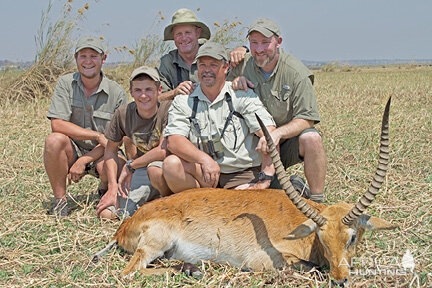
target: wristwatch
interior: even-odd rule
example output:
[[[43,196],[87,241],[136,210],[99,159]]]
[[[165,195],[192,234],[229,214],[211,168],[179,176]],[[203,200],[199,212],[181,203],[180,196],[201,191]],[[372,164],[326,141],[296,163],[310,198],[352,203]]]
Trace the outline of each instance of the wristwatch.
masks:
[[[273,176],[265,174],[265,172],[261,171],[258,176],[258,181],[271,180],[273,179]]]
[[[126,166],[129,170],[130,171],[133,173],[135,172],[135,170],[131,165],[131,164],[134,160],[135,159],[130,159],[126,162],[125,166],[126,164]]]

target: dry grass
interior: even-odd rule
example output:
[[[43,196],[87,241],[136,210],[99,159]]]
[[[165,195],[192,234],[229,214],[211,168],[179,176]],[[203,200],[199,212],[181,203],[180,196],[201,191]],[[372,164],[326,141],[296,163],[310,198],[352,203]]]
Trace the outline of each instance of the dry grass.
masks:
[[[97,182],[92,178],[84,178],[81,183],[69,186],[68,193],[75,207],[69,217],[60,221],[46,213],[52,197],[42,161],[43,139],[49,132],[49,123],[45,116],[49,103],[47,98],[14,104],[3,102],[0,107],[0,215],[3,220],[0,225],[0,287],[55,287],[59,286],[76,287],[245,287],[323,287],[328,286],[328,274],[298,272],[290,270],[278,272],[258,273],[246,273],[234,268],[207,263],[203,263],[204,275],[200,280],[181,275],[167,274],[148,278],[138,274],[132,279],[122,279],[119,274],[131,257],[118,250],[111,250],[97,265],[91,262],[92,254],[106,245],[120,222],[101,222],[95,218],[95,207]],[[400,259],[408,247],[414,256],[421,287],[430,287],[432,283],[432,219],[431,215],[432,195],[432,155],[431,150],[432,120],[432,70],[428,68],[418,69],[398,69],[382,71],[330,72],[316,74],[316,87],[322,119],[318,127],[323,133],[329,163],[326,181],[326,203],[332,203],[344,200],[353,202],[366,190],[376,163],[380,122],[384,105],[389,95],[393,96],[390,124],[391,146],[391,166],[385,184],[368,212],[397,224],[400,228],[393,231],[366,234],[359,248],[358,256],[388,260],[394,257]],[[408,287],[413,276],[378,276],[354,276],[352,287]],[[289,170],[301,173],[301,165]],[[174,262],[164,261],[156,265],[169,265]],[[122,72],[109,71],[121,78]]]

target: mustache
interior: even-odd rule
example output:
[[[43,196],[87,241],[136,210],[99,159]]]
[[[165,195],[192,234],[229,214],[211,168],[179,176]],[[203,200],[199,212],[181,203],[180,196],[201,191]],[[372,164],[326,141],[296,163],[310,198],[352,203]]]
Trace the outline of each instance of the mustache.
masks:
[[[201,77],[211,77],[216,78],[216,74],[211,72],[202,72],[201,75]]]

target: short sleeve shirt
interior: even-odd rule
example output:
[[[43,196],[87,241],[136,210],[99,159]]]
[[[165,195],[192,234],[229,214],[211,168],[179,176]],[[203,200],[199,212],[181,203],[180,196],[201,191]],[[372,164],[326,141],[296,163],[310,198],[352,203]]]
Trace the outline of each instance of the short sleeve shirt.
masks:
[[[85,95],[84,88],[79,72],[63,75],[58,80],[53,94],[47,117],[50,119],[54,118],[64,120],[86,129],[97,131],[103,133],[117,108],[123,104],[127,104],[127,97],[125,92],[119,84],[107,78],[102,74],[102,80],[97,91],[92,94],[88,99]],[[97,141],[87,140],[72,140],[81,148],[88,151],[93,149],[98,143]]]
[[[124,105],[117,109],[105,133],[106,138],[114,142],[120,142],[124,136],[130,137],[137,148],[138,158],[159,145],[163,130],[167,124],[168,116],[168,109],[172,101],[164,101],[158,104],[159,106],[157,113],[152,117],[147,119],[141,117],[138,113],[136,103],[132,102],[127,105]]]
[[[296,118],[314,121],[317,124],[320,120],[316,100],[316,96],[309,76],[314,76],[302,62],[295,57],[284,53],[281,48],[277,65],[267,81],[259,68],[255,64],[253,58],[250,53],[247,54],[242,64],[235,67],[228,76],[226,80],[231,80],[238,76],[243,75],[255,85],[254,91],[258,94],[265,107],[275,120],[277,127],[284,125]]]
[[[161,57],[161,61],[159,71],[161,78],[161,83],[163,88],[163,92],[175,89],[181,82],[186,81],[198,82],[198,77],[197,64],[193,63],[190,68],[188,66],[181,57],[178,52],[178,49],[176,49],[171,51],[167,54]],[[178,76],[180,72],[180,78]]]
[[[255,113],[261,118],[266,126],[270,126],[275,125],[273,119],[263,106],[257,95],[250,90],[247,92],[240,90],[235,92],[231,86],[231,82],[226,82],[221,92],[212,103],[203,93],[199,85],[190,96],[184,95],[179,95],[175,97],[169,110],[168,123],[164,131],[164,136],[177,135],[182,135],[189,139],[197,148],[199,135],[189,119],[192,114],[192,109],[195,97],[199,100],[197,108],[196,118],[200,128],[202,136],[210,137],[215,134],[222,135],[222,131],[230,111],[225,95],[227,92],[231,97],[234,110],[241,114],[244,119],[233,116],[220,140],[224,150],[224,156],[215,161],[220,165],[221,173],[230,173],[242,171],[248,168],[259,166],[262,160],[260,153],[255,150],[259,138],[253,134],[261,129],[256,118]]]

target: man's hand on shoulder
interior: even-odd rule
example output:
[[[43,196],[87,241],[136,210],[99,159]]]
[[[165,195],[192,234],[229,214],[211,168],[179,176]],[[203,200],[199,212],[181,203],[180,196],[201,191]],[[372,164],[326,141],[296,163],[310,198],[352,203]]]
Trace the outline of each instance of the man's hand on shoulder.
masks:
[[[247,54],[247,50],[245,47],[241,46],[239,47],[237,47],[230,52],[230,62],[231,68],[233,68],[237,66],[238,64],[242,62],[245,57],[246,52]]]
[[[255,87],[253,83],[245,77],[243,76],[237,76],[232,82],[232,88],[235,90],[242,90],[247,91],[249,87],[250,88],[254,88]]]
[[[173,96],[180,95],[189,95],[193,92],[195,88],[193,82],[191,81],[182,81],[175,89],[175,95]]]

